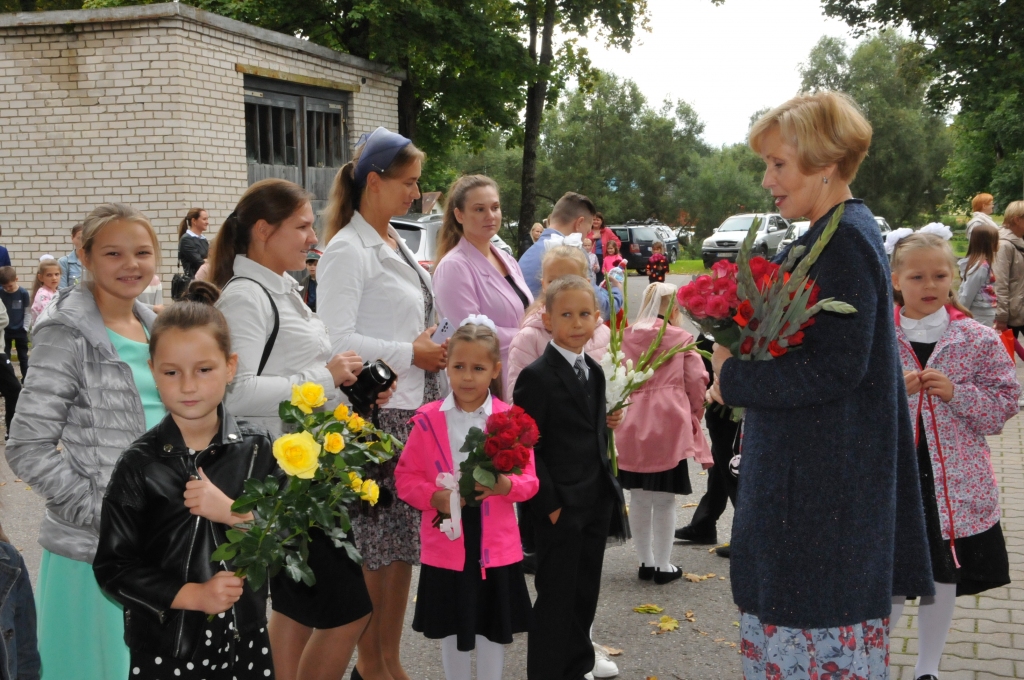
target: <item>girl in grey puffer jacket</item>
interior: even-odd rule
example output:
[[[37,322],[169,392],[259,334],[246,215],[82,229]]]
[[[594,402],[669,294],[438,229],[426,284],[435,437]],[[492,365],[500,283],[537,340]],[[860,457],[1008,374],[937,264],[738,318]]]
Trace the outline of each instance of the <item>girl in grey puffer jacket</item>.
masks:
[[[97,208],[86,220],[84,240],[85,262],[95,282],[63,290],[41,315],[34,328],[31,365],[13,422],[6,454],[12,470],[47,501],[39,541],[44,549],[37,587],[39,648],[44,680],[106,680],[129,677],[129,653],[124,641],[123,610],[100,591],[91,568],[98,541],[102,500],[114,466],[123,451],[164,414],[148,364],[148,332],[156,318],[152,311],[134,299],[149,283],[155,271],[156,237],[146,217],[129,206],[108,205]],[[98,256],[90,257],[94,245]]]

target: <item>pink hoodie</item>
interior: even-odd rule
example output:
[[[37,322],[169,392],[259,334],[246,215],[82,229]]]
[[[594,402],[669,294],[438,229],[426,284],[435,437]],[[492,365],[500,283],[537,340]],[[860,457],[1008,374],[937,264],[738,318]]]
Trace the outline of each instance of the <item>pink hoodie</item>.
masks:
[[[431,525],[437,512],[430,504],[432,495],[441,488],[436,483],[438,473],[447,472],[459,477],[459,472],[453,466],[445,413],[439,409],[443,401],[435,401],[421,407],[412,420],[414,425],[400,457],[394,474],[398,496],[407,503],[422,512],[420,533],[421,541],[421,563],[461,572],[465,566],[465,550],[463,536],[451,541],[440,529]],[[521,475],[509,475],[513,487],[507,496],[490,496],[481,505],[482,537],[480,568],[507,566],[523,559],[519,530],[513,503],[528,501],[536,494],[539,484],[531,451],[531,461]],[[494,397],[491,410],[496,413],[510,410],[509,405]]]
[[[508,352],[508,364],[506,368],[506,382],[504,395],[511,400],[516,380],[521,371],[539,358],[552,338],[551,334],[544,328],[542,317],[545,308],[542,303],[535,311],[526,315],[522,322],[520,330],[512,339]],[[610,340],[610,329],[602,323],[597,327],[593,336],[584,348],[585,353],[598,362],[607,352]]]
[[[619,468],[630,472],[651,473],[672,470],[685,458],[694,458],[701,464],[713,462],[710,447],[701,429],[708,375],[700,355],[693,351],[675,355],[658,369],[649,381],[630,397],[624,419],[615,434]],[[628,327],[624,332],[622,349],[627,358],[636,361],[655,339],[662,321],[656,326]],[[661,348],[693,343],[693,335],[669,324],[662,339]]]
[[[927,366],[943,373],[954,385],[953,399],[947,403],[936,397],[928,398],[922,393],[907,396],[916,436],[926,436],[933,467],[936,497],[944,539],[950,539],[950,509],[956,537],[976,535],[994,526],[1000,519],[999,488],[991,462],[986,436],[1000,434],[1006,421],[1018,413],[1021,390],[1014,365],[995,331],[971,319],[952,306],[947,306],[951,322],[934,348]],[[920,371],[915,352],[901,326],[900,306],[895,307],[896,333],[903,370]],[[924,419],[924,433],[918,432],[918,412]]]

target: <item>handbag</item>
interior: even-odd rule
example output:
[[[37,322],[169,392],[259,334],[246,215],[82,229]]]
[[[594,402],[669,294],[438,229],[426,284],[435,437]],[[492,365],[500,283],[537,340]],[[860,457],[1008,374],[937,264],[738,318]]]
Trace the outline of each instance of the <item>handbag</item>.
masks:
[[[176,301],[180,300],[186,291],[193,278],[185,272],[181,263],[179,254],[178,261],[179,271],[172,276],[171,287],[171,298]]]

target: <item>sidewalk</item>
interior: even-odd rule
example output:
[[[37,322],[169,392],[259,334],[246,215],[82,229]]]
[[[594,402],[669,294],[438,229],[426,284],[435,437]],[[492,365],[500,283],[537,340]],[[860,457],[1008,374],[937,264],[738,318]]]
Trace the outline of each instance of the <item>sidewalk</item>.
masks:
[[[994,469],[1000,485],[1003,530],[1009,554],[1011,585],[974,596],[959,596],[953,622],[940,667],[942,680],[986,680],[992,678],[1024,678],[1024,416],[1019,415],[1007,423],[1001,436],[989,438]],[[913,680],[917,649],[917,606],[908,605],[891,638],[891,680]],[[1024,380],[1024,369],[1017,372]]]

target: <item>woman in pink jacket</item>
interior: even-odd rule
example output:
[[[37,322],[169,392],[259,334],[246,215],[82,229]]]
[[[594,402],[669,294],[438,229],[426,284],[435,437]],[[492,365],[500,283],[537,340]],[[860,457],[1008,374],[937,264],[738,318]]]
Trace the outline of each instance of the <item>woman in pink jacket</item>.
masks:
[[[447,372],[453,391],[446,399],[423,405],[413,419],[413,427],[394,474],[399,497],[421,512],[421,571],[412,628],[431,639],[442,639],[442,660],[447,680],[470,679],[470,650],[477,649],[477,679],[501,680],[505,645],[511,643],[513,633],[528,631],[531,621],[531,602],[522,568],[523,553],[513,504],[533,498],[539,487],[532,456],[520,475],[499,475],[493,489],[476,484],[480,507],[470,507],[458,496],[459,466],[469,455],[461,450],[470,428],[485,429],[488,416],[511,409],[491,393],[500,391],[500,354],[497,330],[488,318],[480,316],[466,319],[449,341]],[[450,517],[438,527],[433,522],[440,512]]]
[[[500,343],[502,364],[506,365],[509,345],[518,330],[526,309],[534,300],[515,259],[492,245],[490,240],[497,232],[502,219],[498,188],[493,179],[480,175],[460,177],[450,188],[443,222],[438,239],[432,283],[440,315],[454,324],[471,315],[486,315],[496,326]]]
[[[693,351],[674,355],[630,398],[630,404],[616,435],[620,484],[630,491],[630,523],[639,562],[638,577],[662,585],[680,578],[683,571],[670,563],[675,523],[675,494],[692,494],[686,460],[693,457],[706,470],[714,464],[710,448],[701,428],[708,375],[699,354]],[[642,307],[635,323],[624,331],[622,349],[626,357],[635,363],[656,338],[662,325],[668,323],[659,348],[665,348],[693,343],[693,335],[679,327],[681,316],[676,308],[671,319],[665,317],[677,288],[667,283],[652,283],[645,290]]]
[[[970,318],[951,289],[956,260],[948,243],[937,234],[917,232],[900,240],[892,253],[891,270],[896,302],[896,333],[915,430],[920,480],[936,595],[923,598],[918,614],[919,642],[915,678],[935,678],[958,595],[972,595],[1010,583],[1008,556],[1001,528],[998,485],[985,436],[1000,433],[1006,421],[1017,414],[1021,390],[1013,364],[994,330]],[[890,627],[897,626],[905,598],[894,598]]]
[[[527,311],[521,327],[511,342],[507,355],[508,362],[504,394],[509,395],[513,394],[516,380],[523,369],[538,359],[552,339],[551,333],[544,327],[542,316],[545,310],[543,299],[539,299]],[[542,291],[546,291],[548,284],[561,276],[574,275],[589,279],[589,262],[582,250],[571,246],[553,246],[542,257],[541,274]],[[610,331],[607,325],[599,324],[593,336],[584,349],[585,353],[598,362],[607,351],[610,339]]]

